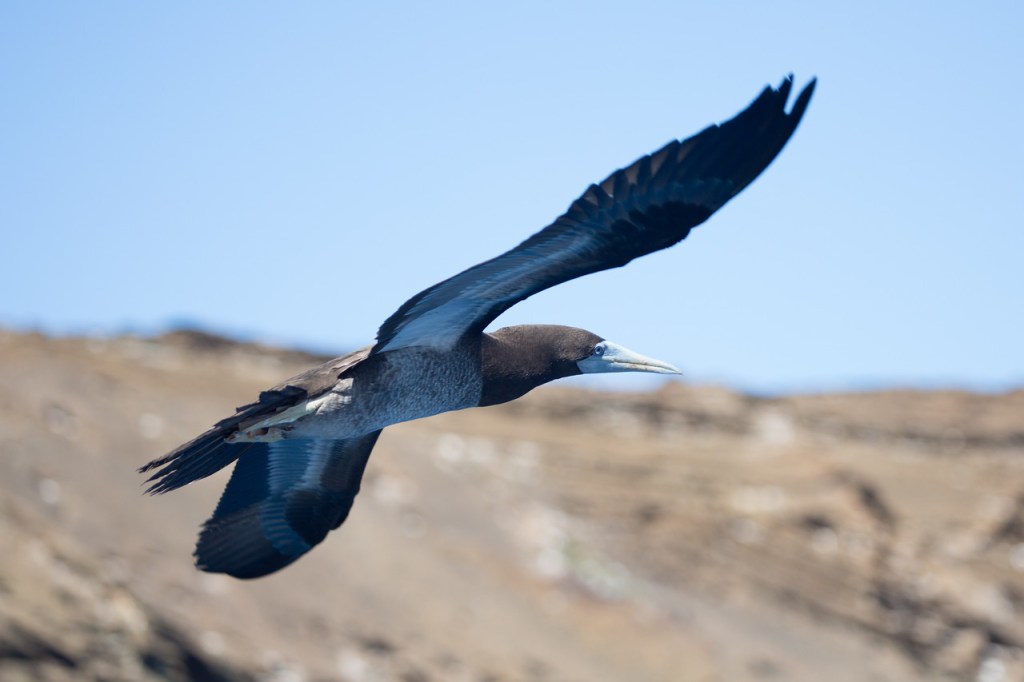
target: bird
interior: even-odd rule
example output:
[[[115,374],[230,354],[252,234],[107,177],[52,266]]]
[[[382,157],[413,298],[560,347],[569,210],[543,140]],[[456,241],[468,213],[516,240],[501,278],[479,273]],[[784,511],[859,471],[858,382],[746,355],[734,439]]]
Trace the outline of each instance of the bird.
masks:
[[[141,467],[152,495],[169,492],[234,464],[234,470],[211,517],[203,524],[194,553],[197,569],[247,579],[269,575],[291,564],[321,542],[348,518],[371,452],[382,430],[390,425],[450,411],[509,402],[550,381],[579,374],[614,372],[680,373],[672,364],[641,355],[588,330],[558,325],[516,325],[485,333],[485,328],[511,306],[543,290],[584,275],[626,265],[633,259],[675,245],[747,186],[775,159],[800,123],[817,83],[812,78],[786,110],[794,80],[791,73],[777,87],[767,86],[740,114],[685,139],[672,141],[590,187],[559,218],[512,249],[415,294],[381,324],[373,344],[305,371],[266,391],[189,442]]]

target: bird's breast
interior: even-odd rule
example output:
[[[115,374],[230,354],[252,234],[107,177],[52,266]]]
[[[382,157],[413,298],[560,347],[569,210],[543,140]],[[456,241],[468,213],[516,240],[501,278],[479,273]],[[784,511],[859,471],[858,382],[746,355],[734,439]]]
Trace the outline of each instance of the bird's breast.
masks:
[[[285,437],[347,438],[372,432],[394,424],[479,405],[482,386],[479,358],[465,353],[446,353],[414,348],[395,351],[371,360],[339,380],[329,392],[306,402],[303,408],[295,411],[303,415],[291,424]]]

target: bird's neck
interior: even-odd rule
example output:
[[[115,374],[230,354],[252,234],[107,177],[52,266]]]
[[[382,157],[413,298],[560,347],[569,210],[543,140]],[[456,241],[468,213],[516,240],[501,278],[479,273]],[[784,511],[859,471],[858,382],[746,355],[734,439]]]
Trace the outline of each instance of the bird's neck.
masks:
[[[553,380],[580,373],[575,366],[568,367],[554,361],[545,348],[527,343],[517,343],[515,339],[499,338],[489,334],[483,334],[481,346],[481,372],[483,384],[479,406],[496,405],[519,398],[535,388]]]

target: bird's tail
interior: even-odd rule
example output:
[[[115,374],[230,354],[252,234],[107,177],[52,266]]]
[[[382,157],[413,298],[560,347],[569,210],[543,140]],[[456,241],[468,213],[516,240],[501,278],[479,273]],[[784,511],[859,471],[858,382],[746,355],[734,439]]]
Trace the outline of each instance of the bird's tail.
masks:
[[[253,443],[225,443],[225,430],[221,425],[217,425],[194,439],[162,457],[153,460],[139,469],[140,473],[152,472],[146,482],[151,483],[146,492],[153,494],[160,494],[174,490],[194,481],[209,476],[232,463],[251,447]]]

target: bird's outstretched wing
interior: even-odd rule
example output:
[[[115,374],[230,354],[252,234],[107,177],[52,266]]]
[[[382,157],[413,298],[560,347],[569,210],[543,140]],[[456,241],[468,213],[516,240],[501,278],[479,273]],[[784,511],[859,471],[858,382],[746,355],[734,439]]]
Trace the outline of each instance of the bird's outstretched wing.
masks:
[[[205,522],[195,552],[197,566],[204,571],[226,573],[238,578],[255,578],[274,572],[293,562],[323,540],[328,532],[339,527],[347,517],[359,488],[366,464],[380,430],[358,438],[334,441],[297,439],[253,444],[238,462],[213,516]]]
[[[471,268],[425,290],[408,300],[380,328],[371,354],[420,345],[448,350],[466,333],[478,333],[509,307],[547,288],[590,273],[621,266],[638,257],[674,245],[755,179],[776,157],[797,127],[814,90],[814,79],[803,89],[789,113],[785,109],[793,83],[790,75],[776,90],[768,86],[748,108],[727,122],[710,127],[683,141],[675,141],[611,175],[599,185],[593,185],[556,221],[506,253]]]

